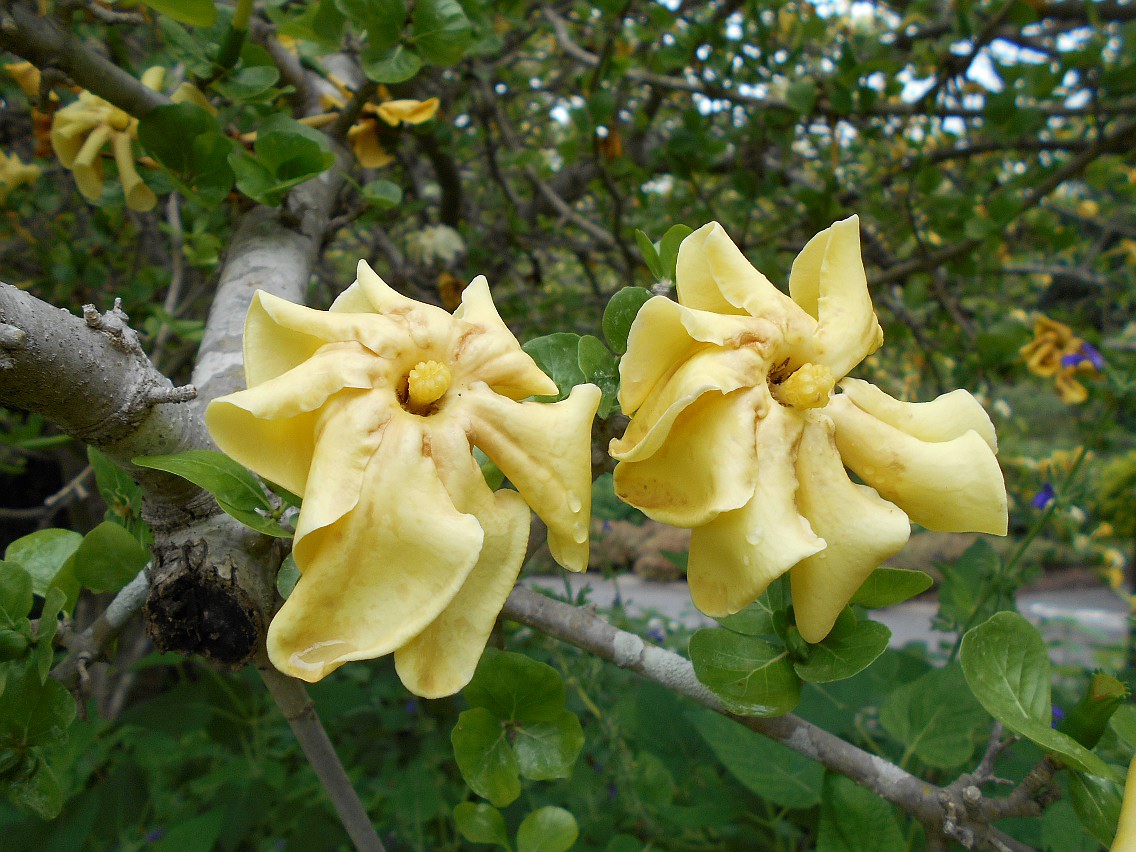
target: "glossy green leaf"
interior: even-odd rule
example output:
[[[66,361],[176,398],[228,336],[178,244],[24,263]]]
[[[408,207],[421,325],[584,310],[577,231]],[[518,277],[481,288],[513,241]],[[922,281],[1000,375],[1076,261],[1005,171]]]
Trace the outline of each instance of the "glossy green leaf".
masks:
[[[405,45],[398,44],[392,47],[380,48],[370,45],[361,50],[360,63],[365,75],[371,80],[378,83],[391,84],[403,82],[412,78],[419,72],[423,63],[421,56],[411,48]]]
[[[1111,779],[1074,772],[1068,777],[1069,801],[1079,821],[1086,831],[1103,846],[1110,846],[1117,831],[1124,791],[1122,785]]]
[[[872,609],[894,606],[920,594],[933,586],[933,578],[923,571],[895,568],[885,566],[875,569],[854,596],[850,603]]]
[[[198,27],[207,27],[212,26],[216,19],[217,13],[213,0],[141,0],[145,5],[161,14],[181,23]]]
[[[19,564],[14,561],[5,560],[0,562],[0,628],[11,629],[24,622],[33,605],[33,583],[31,575]]]
[[[652,294],[649,290],[639,287],[624,287],[613,295],[605,308],[602,320],[602,329],[607,342],[615,352],[621,354],[626,351],[628,335],[633,322],[643,304],[651,298]]]
[[[658,252],[653,242],[642,230],[636,230],[635,235],[636,241],[644,261],[656,281],[663,279],[663,271]]]
[[[362,187],[362,197],[369,203],[381,209],[388,209],[397,206],[402,200],[403,195],[401,187],[390,181],[380,179],[369,182]]]
[[[278,181],[289,181],[314,175],[329,168],[334,160],[327,137],[319,131],[309,127],[281,113],[275,113],[261,123],[257,129],[257,137],[254,147],[257,159]]]
[[[869,790],[842,776],[828,775],[824,781],[824,789],[815,852],[892,852],[908,848],[889,804]]]
[[[462,802],[455,806],[453,813],[456,827],[465,839],[474,843],[490,843],[509,848],[509,840],[505,822],[501,812],[496,808],[485,803]]]
[[[569,777],[586,740],[578,716],[564,709],[552,720],[517,724],[511,731],[512,744],[516,753],[519,770],[524,777],[533,780],[549,780]]]
[[[400,38],[407,14],[406,0],[334,0],[338,9],[360,29],[366,31],[367,44],[379,50],[385,50],[396,44]]]
[[[1037,629],[1016,612],[1000,612],[965,634],[960,649],[960,662],[970,689],[986,710],[1010,730],[1028,739],[1046,751],[1057,755],[1071,767],[1103,777],[1111,777],[1111,771],[1101,759],[1068,736],[1051,728],[1050,666],[1044,641]]]
[[[659,242],[658,249],[659,267],[662,279],[674,281],[676,277],[677,255],[682,242],[694,230],[685,225],[677,224],[670,227]]]
[[[467,784],[477,795],[487,799],[496,807],[504,807],[516,800],[521,789],[517,756],[507,739],[505,726],[497,716],[482,706],[462,712],[450,736],[458,768]]]
[[[255,65],[235,70],[222,79],[215,81],[211,87],[229,100],[236,102],[244,102],[262,99],[279,82],[279,73],[275,67],[268,65]]]
[[[462,693],[470,705],[488,710],[499,720],[507,722],[548,722],[558,720],[565,704],[565,691],[562,677],[555,669],[521,654],[488,649],[479,662],[473,678]]]
[[[13,562],[20,566],[31,576],[33,593],[43,596],[56,576],[81,543],[83,536],[79,533],[72,530],[53,528],[37,531],[22,537],[8,545],[4,557],[4,561]]]
[[[215,206],[227,196],[233,185],[235,176],[229,160],[236,144],[223,134],[214,117],[205,109],[195,104],[182,103],[159,106],[149,111],[139,122],[138,133],[141,144],[168,172],[181,192],[207,206]]]
[[[602,419],[607,417],[615,402],[619,381],[618,364],[611,352],[598,338],[592,335],[584,335],[580,337],[578,348],[578,365],[586,381],[596,385],[603,392],[597,415]]]
[[[62,684],[51,678],[41,681],[37,668],[31,660],[13,664],[19,668],[10,671],[4,692],[0,696],[0,748],[19,748],[50,744],[62,739],[75,717],[76,709],[74,699]]]
[[[787,620],[787,612],[790,602],[787,584],[783,577],[772,583],[762,595],[738,613],[718,619],[720,625],[733,632],[751,636],[769,636],[781,633]]]
[[[566,332],[558,332],[531,340],[522,345],[524,350],[557,385],[559,392],[556,397],[539,397],[543,401],[552,401],[562,399],[568,395],[573,387],[584,382],[584,376],[579,364],[579,335]]]
[[[697,678],[717,695],[727,709],[741,715],[775,716],[790,712],[798,703],[800,696],[800,680],[794,670],[785,648],[754,637],[745,636],[722,629],[704,629],[696,632],[690,639],[689,652]]]
[[[66,593],[62,589],[53,587],[48,590],[44,600],[35,637],[36,644],[34,652],[34,659],[41,682],[45,680],[53,666],[54,658],[54,647],[53,642],[60,625],[59,616],[64,610],[68,602]]]
[[[811,646],[807,660],[794,662],[793,666],[798,676],[804,681],[814,683],[825,683],[850,678],[869,666],[886,650],[891,634],[890,630],[883,624],[869,620],[857,620],[854,614],[846,608],[823,641]]]
[[[130,582],[150,559],[150,553],[123,527],[117,523],[104,521],[86,535],[74,555],[74,566],[75,576],[82,585],[96,592],[115,592]]]
[[[812,807],[820,801],[823,767],[818,763],[717,713],[700,709],[689,711],[688,716],[699,733],[732,776],[754,794],[783,808],[800,809]]]
[[[412,41],[427,60],[436,65],[449,66],[460,60],[472,37],[471,25],[461,5],[455,0],[417,0],[413,8]]]
[[[546,806],[529,813],[520,824],[517,835],[517,852],[565,852],[573,846],[578,838],[579,832],[575,817],[568,811],[562,808],[553,806]]]
[[[915,680],[897,687],[882,704],[879,717],[882,727],[905,748],[905,755],[913,755],[929,766],[942,769],[952,769],[968,763],[976,745],[982,741],[989,726],[989,718],[971,694],[958,663],[933,669]]]

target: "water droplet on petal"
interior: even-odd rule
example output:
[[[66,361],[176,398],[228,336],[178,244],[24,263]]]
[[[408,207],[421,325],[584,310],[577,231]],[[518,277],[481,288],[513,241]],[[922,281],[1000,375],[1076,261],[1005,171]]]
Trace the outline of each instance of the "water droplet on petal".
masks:
[[[582,507],[581,501],[578,495],[573,492],[567,492],[567,504],[570,511],[574,513],[580,511]]]
[[[573,529],[573,540],[577,543],[581,544],[588,540],[588,529],[587,525],[581,522],[576,524]]]

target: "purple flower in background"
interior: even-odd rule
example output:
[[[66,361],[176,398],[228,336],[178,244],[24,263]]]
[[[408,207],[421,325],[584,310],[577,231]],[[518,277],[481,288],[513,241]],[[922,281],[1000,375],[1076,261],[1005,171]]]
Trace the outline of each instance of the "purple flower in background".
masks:
[[[1056,705],[1052,705],[1052,716],[1051,727],[1056,728],[1064,719],[1066,715],[1065,711]]]
[[[1031,506],[1038,509],[1044,509],[1056,498],[1056,492],[1050,483],[1046,482],[1041,489],[1030,501]]]
[[[1098,372],[1102,372],[1106,365],[1104,358],[1098,350],[1090,344],[1082,341],[1080,346],[1075,352],[1062,356],[1060,364],[1064,367],[1076,367],[1082,364],[1087,363]]]

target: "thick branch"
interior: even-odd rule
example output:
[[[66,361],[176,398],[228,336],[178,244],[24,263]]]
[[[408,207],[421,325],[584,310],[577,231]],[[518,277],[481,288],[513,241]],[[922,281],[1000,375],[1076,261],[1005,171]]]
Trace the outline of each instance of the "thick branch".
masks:
[[[22,57],[42,70],[52,68],[62,72],[79,86],[88,90],[134,116],[141,117],[154,107],[169,103],[165,96],[144,86],[138,79],[87,48],[75,35],[62,27],[53,18],[39,17],[29,3],[13,2],[0,12],[0,48]]]
[[[689,661],[665,649],[645,643],[639,636],[618,629],[591,613],[522,588],[516,588],[510,595],[503,611],[505,616],[596,655],[668,688],[726,716],[851,779],[898,806],[932,829],[942,831],[949,816],[939,798],[940,789],[794,715],[769,718],[735,716],[725,710],[717,697],[699,682]],[[966,826],[990,844],[1000,843],[1004,849],[1022,849],[1021,845],[991,826],[978,824]]]

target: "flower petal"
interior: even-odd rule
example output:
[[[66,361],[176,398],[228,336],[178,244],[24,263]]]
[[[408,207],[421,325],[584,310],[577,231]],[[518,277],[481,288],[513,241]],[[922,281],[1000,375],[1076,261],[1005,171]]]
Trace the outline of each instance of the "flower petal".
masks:
[[[765,386],[742,389],[726,394],[712,392],[702,395],[675,418],[667,439],[654,454],[640,461],[621,461],[614,469],[614,484],[616,496],[658,521],[678,527],[698,527],[722,513],[745,505],[753,495],[757,456],[755,433],[761,418],[772,404]]]
[[[457,510],[475,515],[484,533],[484,542],[477,562],[458,593],[442,613],[419,634],[395,651],[396,668],[404,685],[416,695],[433,698],[455,694],[470,681],[499,614],[518,576],[527,547],[530,522],[529,508],[517,492],[509,490],[491,491],[472,456],[466,435],[457,428],[430,431],[431,454],[440,477]]]
[[[774,344],[776,329],[767,322],[746,316],[726,316],[701,310],[693,310],[660,296],[648,300],[639,311],[629,333],[628,348],[620,363],[620,385],[619,398],[621,409],[629,415],[635,413],[659,383],[706,342],[727,348],[751,347],[766,353]]]
[[[925,442],[893,427],[862,410],[844,395],[835,397],[825,411],[836,425],[836,443],[845,464],[884,498],[893,502],[906,512],[912,520],[931,530],[954,532],[975,531],[1004,535],[1007,531],[1007,497],[1002,473],[990,446],[973,429],[949,441]]]
[[[386,318],[397,322],[406,330],[412,343],[419,351],[414,360],[433,358],[445,359],[456,333],[452,315],[442,308],[410,299],[392,288],[362,259],[357,266],[357,284],[377,312]]]
[[[753,387],[765,384],[767,359],[761,349],[754,347],[729,349],[701,343],[702,349],[693,349],[671,374],[661,380],[632,418],[623,436],[611,442],[609,453],[619,461],[642,461],[657,452],[669,435],[675,421],[684,410],[704,394],[714,392],[726,394],[743,387]]]
[[[826,366],[838,377],[842,377],[883,343],[883,334],[871,302],[860,250],[858,217],[852,216],[819,233],[809,241],[793,264],[789,287],[793,300],[818,321],[809,360]]]
[[[424,101],[410,99],[392,100],[379,104],[375,112],[384,122],[391,126],[395,126],[402,122],[410,124],[420,124],[433,118],[437,112],[440,102],[438,98],[434,97]]]
[[[324,344],[312,357],[286,373],[249,389],[215,399],[207,408],[205,417],[207,428],[220,449],[239,462],[298,495],[304,495],[309,469],[315,449],[315,434],[320,415],[318,410],[331,395],[345,388],[363,389],[371,386],[371,373],[376,357],[357,343]]]
[[[676,267],[676,287],[679,300],[685,307],[726,315],[745,315],[745,311],[741,306],[730,301],[722,291],[713,266],[707,255],[707,241],[720,234],[729,240],[720,224],[712,221],[685,237],[679,249]]]
[[[973,430],[980,435],[993,452],[997,452],[997,439],[993,424],[985,410],[968,391],[960,389],[942,395],[927,403],[911,403],[897,400],[870,383],[857,379],[847,378],[839,384],[845,395],[861,409],[885,423],[919,440],[932,442],[949,441]]]
[[[454,342],[451,362],[460,366],[460,373],[454,376],[459,382],[467,376],[486,383],[496,392],[514,399],[522,399],[529,396],[557,394],[557,387],[554,381],[544,373],[523,349],[497,312],[485,276],[477,276],[462,292],[460,305],[453,315],[461,331]]]
[[[298,305],[259,289],[254,295],[245,321],[244,348],[246,380],[250,387],[279,376],[310,358],[326,343],[357,341],[382,358],[392,358],[409,348],[410,342],[406,332],[402,327],[386,318],[367,313],[325,312]]]
[[[462,412],[469,417],[468,431],[473,442],[494,461],[547,526],[549,546],[554,559],[567,570],[582,571],[587,567],[589,555],[588,527],[591,499],[591,426],[602,395],[598,387],[589,384],[575,386],[567,399],[555,403],[517,402],[491,392],[487,386],[480,385],[461,393]]]
[[[756,488],[752,499],[740,509],[723,513],[708,523],[693,530],[688,565],[688,576],[693,603],[707,615],[718,618],[738,612],[762,594],[771,582],[805,558],[823,549],[826,542],[814,534],[807,520],[798,513],[796,499],[798,484],[794,463],[796,444],[802,434],[803,418],[775,404],[768,411],[757,430]]]
[[[302,577],[272,622],[268,633],[268,653],[274,665],[283,672],[313,683],[347,661],[372,658],[393,652],[427,627],[455,597],[477,561],[484,535],[476,517],[456,511],[424,446],[424,427],[409,417],[395,417],[381,431],[380,444],[367,463],[356,505],[336,522],[297,537],[294,553]],[[325,475],[318,480],[324,487],[308,495],[301,511],[301,527],[305,513],[322,510],[312,505],[335,491],[335,480]]]
[[[828,634],[840,613],[872,571],[903,547],[910,535],[910,522],[900,509],[883,499],[871,488],[852,483],[847,476],[833,437],[833,423],[826,415],[809,411],[799,447],[797,464],[799,512],[810,522],[813,531],[827,543],[826,548],[802,560],[790,571],[792,592],[797,626],[805,640],[811,643],[819,642]]]

